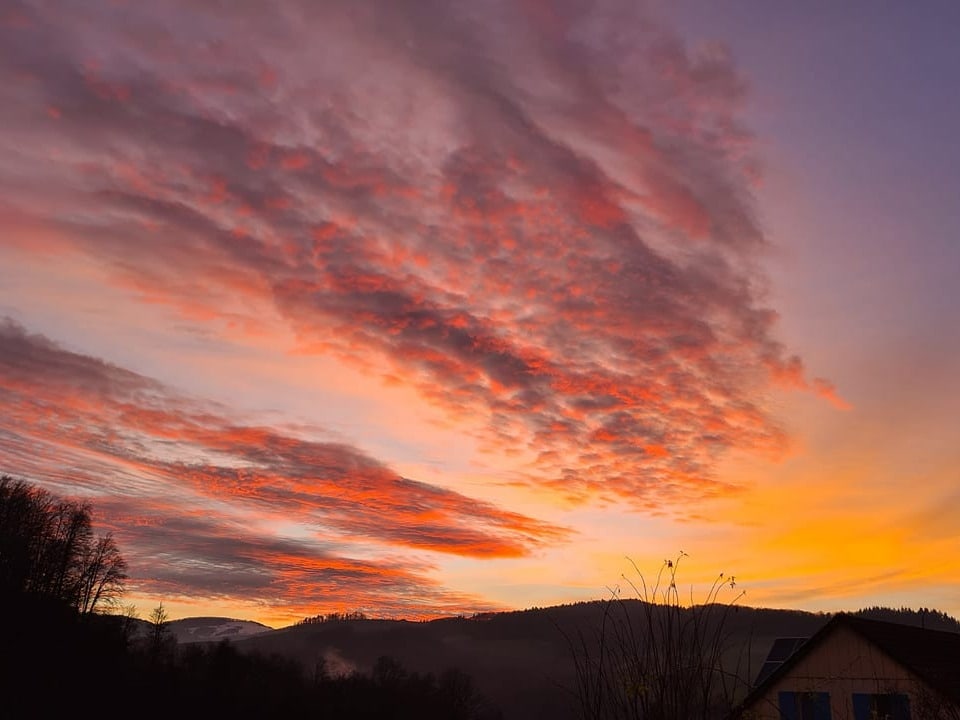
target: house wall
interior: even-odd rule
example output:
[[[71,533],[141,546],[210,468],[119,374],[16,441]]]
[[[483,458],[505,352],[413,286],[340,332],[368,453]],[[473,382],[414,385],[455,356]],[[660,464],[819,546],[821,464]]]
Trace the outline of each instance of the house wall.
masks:
[[[866,641],[847,627],[839,626],[825,638],[792,668],[790,672],[769,688],[767,692],[747,709],[744,717],[759,720],[779,720],[778,693],[782,691],[814,691],[830,693],[832,720],[854,720],[852,700],[852,693],[877,693],[900,692],[910,695],[911,708],[916,708],[923,686],[911,673],[872,644]]]

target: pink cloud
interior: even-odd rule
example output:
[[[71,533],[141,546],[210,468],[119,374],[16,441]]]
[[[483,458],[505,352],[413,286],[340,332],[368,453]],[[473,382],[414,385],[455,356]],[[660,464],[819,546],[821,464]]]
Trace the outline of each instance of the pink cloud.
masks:
[[[775,385],[806,389],[843,404],[825,381],[808,379],[803,363],[776,340],[773,313],[765,307],[756,260],[766,245],[750,201],[755,176],[751,140],[738,119],[746,85],[721,47],[693,51],[629,2],[612,0],[583,9],[527,3],[497,7],[455,2],[428,11],[417,4],[251,3],[222,15],[178,2],[125,7],[120,22],[98,2],[55,14],[39,3],[17,2],[16,15],[30,19],[27,28],[0,28],[4,134],[26,150],[0,167],[0,184],[15,185],[18,212],[64,240],[57,252],[93,257],[142,301],[162,304],[201,324],[228,318],[236,328],[255,327],[258,307],[277,312],[308,348],[360,366],[374,357],[390,365],[390,378],[411,385],[454,420],[468,418],[492,453],[530,452],[541,459],[512,478],[575,498],[619,498],[643,507],[678,508],[686,502],[734,490],[714,477],[715,462],[732,447],[777,453],[787,438],[762,398]],[[250,308],[245,319],[234,307],[238,298]],[[170,431],[196,433],[198,423]]]

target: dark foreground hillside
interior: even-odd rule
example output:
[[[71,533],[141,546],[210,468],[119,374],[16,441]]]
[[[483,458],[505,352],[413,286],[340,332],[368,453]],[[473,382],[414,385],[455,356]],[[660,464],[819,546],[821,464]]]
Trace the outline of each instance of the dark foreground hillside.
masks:
[[[144,635],[142,621],[136,624],[123,617],[80,613],[62,602],[34,596],[0,594],[0,718],[96,717],[101,718],[148,717],[299,718],[349,720],[496,720],[500,713],[476,693],[470,678],[454,670],[428,674],[411,672],[391,658],[382,658],[366,671],[335,677],[316,664],[307,668],[288,656],[270,655],[249,650],[240,651],[230,642],[179,644],[163,625]]]
[[[575,674],[569,641],[595,637],[606,603],[592,602],[550,608],[421,622],[382,620],[340,620],[295,626],[237,641],[238,648],[282,655],[308,666],[321,663],[334,673],[371,669],[379,656],[389,655],[414,672],[435,672],[437,668],[455,667],[474,679],[478,691],[510,719],[540,718],[560,720],[576,717]],[[730,660],[749,683],[755,677],[776,637],[811,637],[831,616],[797,611],[735,607],[724,617],[724,630],[730,635]],[[868,617],[957,631],[960,627],[956,621],[938,614],[876,608],[862,612]],[[629,612],[640,615],[639,601],[625,601]]]

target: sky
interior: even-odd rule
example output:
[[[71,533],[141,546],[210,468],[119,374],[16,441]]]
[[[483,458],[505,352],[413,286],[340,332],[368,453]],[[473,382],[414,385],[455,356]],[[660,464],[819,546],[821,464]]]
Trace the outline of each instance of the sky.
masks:
[[[131,569],[126,599],[145,614],[161,600],[172,616],[225,615],[280,626],[314,614],[357,610],[376,616],[420,618],[605,598],[684,552],[679,582],[701,599],[718,573],[735,576],[745,604],[827,611],[879,604],[935,607],[960,616],[960,322],[960,169],[957,10],[955,3],[803,3],[596,0],[153,2],[9,0],[0,20],[0,470],[93,505],[96,526],[113,533]]]

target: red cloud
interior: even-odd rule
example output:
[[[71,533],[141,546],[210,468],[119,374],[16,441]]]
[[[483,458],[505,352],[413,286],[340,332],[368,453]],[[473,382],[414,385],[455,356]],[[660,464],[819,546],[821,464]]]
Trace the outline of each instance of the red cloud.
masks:
[[[715,462],[732,447],[777,453],[787,438],[762,398],[776,384],[811,390],[842,404],[826,381],[809,380],[802,363],[776,340],[773,313],[763,304],[755,257],[765,246],[751,203],[755,162],[738,114],[746,90],[727,53],[714,47],[695,53],[626,0],[607,0],[582,11],[524,3],[500,11],[453,2],[439,10],[383,1],[360,17],[338,3],[291,3],[291,16],[255,1],[226,14],[207,13],[187,24],[171,4],[176,31],[145,39],[130,28],[155,27],[149,6],[128,9],[143,22],[119,25],[98,1],[55,13],[38,3],[20,2],[29,27],[0,30],[0,88],[5,136],[29,152],[0,171],[17,194],[18,215],[63,237],[59,251],[85,254],[142,301],[162,303],[197,324],[255,331],[262,315],[278,313],[308,348],[360,365],[371,360],[454,418],[486,425],[479,439],[495,453],[531,452],[541,461],[516,472],[526,482],[577,497],[617,497],[647,509],[730,491],[712,475]],[[188,414],[177,422],[143,416],[144,430],[203,453],[221,452],[256,463],[266,485],[285,475],[264,458],[249,458],[222,417],[211,425]],[[475,511],[500,532],[495,541],[464,535],[457,543],[474,554],[510,554],[511,519],[486,508]],[[389,496],[402,481],[376,465],[359,475]],[[268,433],[285,462],[299,461],[305,445],[287,445]],[[197,462],[196,486],[227,481]],[[293,482],[276,501],[297,505],[302,488]],[[100,47],[98,65],[85,65],[86,46]],[[52,136],[49,106],[62,112]],[[417,542],[398,525],[395,540]],[[30,83],[15,80],[29,67]]]
[[[317,543],[299,543],[300,564],[262,552],[246,557],[261,573],[279,573],[281,586],[305,564],[331,572],[361,565],[323,549],[325,536],[335,537],[340,553],[365,545],[405,547],[472,557],[518,557],[543,544],[565,540],[567,531],[445,489],[401,477],[387,467],[349,446],[309,439],[277,429],[229,420],[225,409],[178,395],[152,380],[92,358],[70,352],[8,321],[0,327],[0,393],[6,409],[0,421],[0,470],[23,473],[71,492],[82,491],[100,498],[134,558],[146,559],[134,579],[146,587],[159,571],[147,556],[159,523],[169,528],[192,517],[209,517],[213,508],[225,506],[251,524],[235,531],[238,547],[246,543],[254,550],[282,541],[252,527],[278,521],[294,523],[316,535]],[[362,571],[382,580],[424,586],[426,606],[431,594],[444,595],[421,574],[405,571],[399,581],[383,564],[367,563]],[[181,552],[185,564],[198,562],[189,548],[173,549],[157,545],[152,552],[165,556]],[[181,590],[209,591],[199,576],[183,583]],[[225,531],[219,552],[226,553],[230,532]]]
[[[287,540],[251,530],[250,524],[207,508],[195,513],[170,500],[141,498],[138,503],[107,498],[98,503],[98,522],[111,529],[124,546],[127,559],[136,572],[131,590],[141,593],[194,602],[200,599],[268,604],[273,620],[287,623],[308,615],[348,609],[369,611],[383,616],[424,617],[494,608],[491,604],[472,596],[449,591],[428,578],[430,567],[394,557],[381,562],[357,560],[334,554],[320,543]]]

